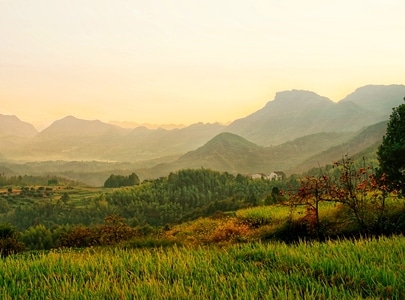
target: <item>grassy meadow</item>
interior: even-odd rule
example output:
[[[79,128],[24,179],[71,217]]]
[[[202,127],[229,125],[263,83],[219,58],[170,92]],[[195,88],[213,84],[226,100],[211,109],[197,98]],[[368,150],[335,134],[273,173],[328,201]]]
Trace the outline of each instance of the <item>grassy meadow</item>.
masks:
[[[48,252],[33,252],[23,253],[0,260],[0,299],[7,299],[365,299],[405,299],[405,238],[400,236],[350,241],[302,242],[292,245],[278,242],[264,243],[248,243],[219,248],[215,246],[150,248],[137,249],[119,248],[89,248],[81,250],[55,250]]]
[[[221,174],[208,170],[188,170],[131,188],[111,189],[63,186],[59,187],[11,187],[1,193],[0,210],[5,221],[18,225],[17,230],[7,223],[2,224],[0,242],[0,299],[405,299],[405,238],[402,234],[405,230],[403,198],[393,194],[378,198],[369,193],[361,193],[358,201],[367,227],[362,228],[350,207],[341,203],[323,201],[319,203],[319,218],[314,219],[314,212],[307,203],[290,201],[275,192],[271,182]],[[146,220],[156,220],[154,227]]]

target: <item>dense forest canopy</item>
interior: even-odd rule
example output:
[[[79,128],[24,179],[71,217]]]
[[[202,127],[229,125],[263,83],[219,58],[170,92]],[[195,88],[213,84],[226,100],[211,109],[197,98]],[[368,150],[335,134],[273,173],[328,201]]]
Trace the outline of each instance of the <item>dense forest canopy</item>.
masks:
[[[133,225],[145,225],[162,226],[169,223],[174,223],[212,214],[216,211],[229,211],[244,207],[279,201],[278,196],[271,193],[274,187],[282,188],[283,183],[274,181],[259,179],[253,179],[239,174],[235,176],[225,172],[220,172],[207,169],[187,169],[172,173],[167,176],[152,180],[146,180],[141,184],[112,190],[106,189],[91,189],[85,190],[80,194],[69,186],[60,186],[56,188],[40,186],[36,187],[15,188],[11,191],[4,190],[0,196],[1,220],[10,222],[22,230],[35,225],[43,224],[49,227],[68,224],[72,225],[77,224],[89,225],[102,223],[105,217],[111,214],[116,214],[126,220]],[[137,178],[136,174],[132,174],[128,177]]]

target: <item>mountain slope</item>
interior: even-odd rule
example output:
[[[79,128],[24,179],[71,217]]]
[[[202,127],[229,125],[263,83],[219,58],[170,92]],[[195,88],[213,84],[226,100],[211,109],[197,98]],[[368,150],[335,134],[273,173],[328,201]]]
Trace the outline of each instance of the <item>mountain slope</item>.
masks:
[[[22,121],[15,116],[5,115],[0,115],[0,140],[1,138],[0,147],[0,160],[6,160],[11,157],[15,157],[19,158],[27,154],[26,146],[38,133],[34,126],[28,123]]]
[[[299,173],[304,172],[311,168],[315,167],[317,165],[324,166],[322,165],[330,164],[334,161],[341,159],[343,155],[348,155],[351,157],[358,157],[359,155],[368,156],[375,159],[378,147],[381,143],[386,130],[387,121],[382,121],[382,122],[372,125],[360,131],[348,141],[321,152],[315,154],[307,160],[295,166],[286,172],[295,172]]]
[[[47,128],[34,137],[31,142],[26,145],[26,149],[31,155],[40,159],[45,159],[85,160],[89,160],[96,159],[101,160],[101,154],[111,146],[117,138],[125,136],[128,130],[114,125],[104,123],[98,120],[84,120],[76,118],[71,115],[60,120],[55,121]]]
[[[351,156],[362,154],[373,154],[381,142],[386,129],[387,120],[364,128],[355,133],[339,132],[326,133],[324,132],[301,137],[274,147],[267,147],[259,146],[237,135],[229,133],[221,133],[201,147],[182,156],[173,162],[161,164],[149,169],[139,170],[141,175],[146,177],[155,177],[164,176],[179,169],[194,168],[207,168],[234,173],[269,173],[275,170],[282,170],[288,175],[294,173],[301,173],[313,168],[329,164],[347,154]]]
[[[277,93],[275,99],[267,103],[263,108],[244,118],[235,121],[228,126],[198,123],[181,129],[150,129],[143,127],[132,129],[126,129],[99,121],[82,120],[71,116],[56,121],[38,134],[32,125],[22,122],[13,116],[0,116],[0,136],[3,141],[0,145],[0,153],[7,159],[32,161],[45,160],[89,160],[131,162],[145,162],[144,166],[150,166],[152,160],[156,162],[167,162],[175,160],[190,151],[197,149],[222,132],[233,133],[258,145],[266,147],[273,147],[272,151],[277,151],[278,147],[290,141],[295,144],[297,139],[327,132],[327,137],[333,132],[345,135],[387,119],[392,107],[401,104],[405,89],[405,85],[392,85],[388,86],[367,86],[360,88],[337,103],[311,92],[294,90]],[[244,169],[258,169],[260,165],[267,166],[268,162],[265,154],[262,162],[253,163],[248,152],[244,157],[246,164],[240,158],[239,163],[245,165]],[[284,155],[293,148],[287,148],[275,162],[277,166],[286,167]],[[305,151],[289,156],[290,165],[304,158]],[[314,153],[327,149],[321,146],[313,149]],[[334,141],[330,141],[330,146],[337,145]],[[230,166],[235,163],[230,161],[226,163]],[[223,165],[227,159],[223,158]]]
[[[350,139],[354,135],[351,133],[321,133],[299,138],[293,141],[289,142],[273,147],[267,147],[259,146],[237,135],[229,133],[223,133],[218,135],[201,147],[182,156],[178,159],[170,163],[161,164],[149,169],[140,170],[142,176],[151,177],[155,177],[164,176],[171,172],[181,169],[192,168],[207,168],[234,173],[269,173],[275,170],[286,170],[298,164],[312,156],[314,152],[319,152],[328,149],[332,146],[338,145]]]
[[[313,130],[307,126],[311,123],[307,120],[311,119],[318,124],[319,128],[323,128],[324,119],[322,115],[323,112],[333,106],[333,102],[312,92],[293,90],[277,93],[273,101],[268,102],[264,108],[244,118],[235,121],[230,124],[227,129],[228,131],[242,136],[258,144],[267,146],[279,144],[295,138],[313,133]]]
[[[144,127],[139,127],[132,130],[122,141],[121,148],[122,150],[126,149],[126,154],[127,160],[133,161],[145,159],[155,159],[159,157],[170,156],[176,155],[177,157],[189,151],[196,149],[204,144],[216,135],[224,131],[225,126],[216,123],[212,124],[197,123],[183,128],[167,130],[168,129],[148,129]]]
[[[257,145],[237,135],[225,132],[218,135],[212,139],[203,146],[193,151],[187,153],[179,158],[176,163],[179,166],[183,166],[189,168],[198,168],[202,166],[217,170],[223,170],[231,172],[246,170],[255,162],[255,158],[263,147]]]
[[[149,129],[142,127],[131,129],[126,129],[96,120],[90,121],[68,116],[51,124],[50,126],[22,145],[5,149],[1,152],[9,159],[38,160],[96,160],[130,162],[157,159],[165,157],[172,159],[181,155],[202,145],[217,134],[223,131],[224,126],[217,124],[208,124],[198,123],[185,128],[169,130],[163,129]]]
[[[86,138],[98,136],[105,134],[111,131],[119,131],[123,132],[126,130],[115,125],[104,123],[98,120],[86,120],[80,119],[72,116],[68,116],[64,118],[54,122],[48,127],[42,131],[39,135],[42,139],[43,137],[52,138],[64,137],[71,138]]]
[[[29,138],[35,136],[38,132],[33,125],[26,122],[21,121],[20,119],[15,116],[11,115],[4,115],[0,114],[0,137],[10,137]]]
[[[295,90],[277,93],[275,99],[269,102],[260,110],[244,118],[235,121],[228,126],[227,131],[240,135],[257,144],[265,146],[277,145],[294,139],[303,136],[321,132],[331,132],[356,131],[360,129],[387,119],[391,111],[391,107],[402,103],[401,93],[405,93],[405,85],[393,85],[389,86],[366,86],[358,89],[340,102],[335,103],[312,92]]]
[[[233,173],[269,173],[275,170],[284,171],[287,175],[304,172],[311,168],[329,164],[347,154],[351,156],[373,153],[381,142],[386,126],[386,121],[371,126],[356,133],[321,133],[305,136],[277,146],[271,147],[259,146],[239,136],[229,133],[221,133],[200,147],[177,158],[172,156],[170,163],[160,163],[156,165],[159,161],[155,160],[155,167],[149,167],[154,163],[120,163],[82,162],[50,162],[21,164],[3,163],[0,167],[5,167],[13,174],[42,174],[64,176],[93,185],[102,185],[105,180],[111,173],[118,174],[128,174],[135,171],[141,179],[156,178],[162,176],[166,176],[170,173],[180,169],[195,168],[206,168]]]
[[[405,96],[405,85],[367,85],[357,89],[352,93],[345,97],[341,102],[352,102],[369,111],[377,112],[383,114],[384,119],[388,119],[393,107],[395,107],[403,103],[402,100]]]

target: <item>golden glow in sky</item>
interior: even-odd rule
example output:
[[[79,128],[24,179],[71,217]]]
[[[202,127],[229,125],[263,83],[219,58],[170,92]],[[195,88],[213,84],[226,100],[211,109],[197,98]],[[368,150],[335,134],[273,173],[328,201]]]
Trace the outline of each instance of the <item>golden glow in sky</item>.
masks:
[[[114,0],[0,0],[0,114],[14,114],[26,122],[50,122],[70,114],[85,119],[113,120],[160,124],[175,123],[189,124],[199,122],[228,122],[255,112],[275,97],[275,92],[292,89],[310,90],[337,101],[361,86],[368,84],[405,84],[405,0],[343,0],[339,1],[297,0],[255,0],[243,1],[207,0],[203,1],[177,0],[144,1]]]

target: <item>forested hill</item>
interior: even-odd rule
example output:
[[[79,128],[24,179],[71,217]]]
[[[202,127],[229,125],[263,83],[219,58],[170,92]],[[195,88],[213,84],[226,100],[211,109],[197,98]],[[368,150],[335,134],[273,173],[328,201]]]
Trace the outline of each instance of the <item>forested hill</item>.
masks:
[[[39,223],[50,227],[58,225],[88,225],[101,224],[106,217],[113,214],[117,214],[133,225],[146,225],[161,226],[212,215],[217,211],[231,211],[246,207],[258,205],[259,201],[267,201],[267,204],[278,201],[278,195],[272,192],[274,187],[280,187],[281,182],[265,180],[256,180],[240,175],[235,176],[229,173],[203,169],[196,170],[182,170],[154,180],[145,181],[141,184],[126,188],[112,189],[83,189],[75,190],[66,186],[54,187],[25,188],[0,194],[0,216],[4,222],[9,222],[22,230],[26,229]],[[14,178],[17,184],[21,184],[26,178]],[[18,199],[18,201],[7,202],[9,198]]]

